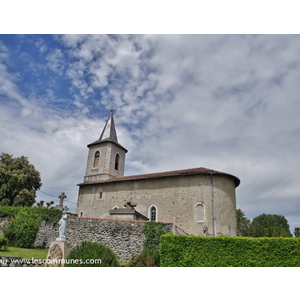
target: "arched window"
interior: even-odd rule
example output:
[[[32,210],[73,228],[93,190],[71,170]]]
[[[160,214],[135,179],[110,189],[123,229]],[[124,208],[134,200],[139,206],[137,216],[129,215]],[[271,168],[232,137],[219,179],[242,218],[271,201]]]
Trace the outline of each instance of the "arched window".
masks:
[[[156,206],[152,205],[149,209],[148,213],[148,217],[150,221],[157,221],[157,210]]]
[[[198,203],[197,205],[196,203],[195,210],[195,220],[198,222],[203,222],[204,220],[204,205],[202,203]]]
[[[99,164],[100,156],[100,152],[98,151],[96,151],[94,158],[93,168],[98,168]]]
[[[120,156],[117,152],[115,159],[115,170],[118,171],[119,171],[119,164],[120,160]]]

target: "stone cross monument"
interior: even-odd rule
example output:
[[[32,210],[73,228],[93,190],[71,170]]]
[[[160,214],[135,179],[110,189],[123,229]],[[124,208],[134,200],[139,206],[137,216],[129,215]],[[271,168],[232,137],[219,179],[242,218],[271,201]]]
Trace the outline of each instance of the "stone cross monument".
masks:
[[[68,210],[67,206],[64,206],[63,203],[65,198],[67,198],[67,195],[63,192],[57,197],[61,200],[60,201],[59,205],[56,206],[56,208],[63,211],[67,211]]]

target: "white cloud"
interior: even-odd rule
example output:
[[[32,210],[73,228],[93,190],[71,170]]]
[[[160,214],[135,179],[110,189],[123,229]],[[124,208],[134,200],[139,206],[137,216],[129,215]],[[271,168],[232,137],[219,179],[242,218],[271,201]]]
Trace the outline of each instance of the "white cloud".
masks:
[[[50,109],[45,101],[42,107],[37,105],[39,99],[24,98],[16,84],[18,75],[12,75],[2,63],[0,75],[3,79],[2,92],[5,96],[19,101],[6,106],[3,115],[5,125],[0,129],[1,137],[12,136],[3,143],[2,149],[15,155],[29,154],[42,170],[42,176],[53,185],[77,183],[83,180],[87,151],[86,145],[99,137],[104,123],[104,107],[108,110],[113,102],[119,141],[128,151],[126,169],[127,174],[144,173],[201,166],[231,173],[241,178],[241,186],[237,188],[237,205],[244,210],[250,219],[261,213],[281,213],[296,224],[295,211],[299,204],[298,170],[300,143],[299,113],[300,109],[299,92],[300,40],[299,36],[236,35],[232,36],[191,35],[85,36],[66,35],[56,39],[63,45],[61,50],[53,49],[48,59],[53,62],[52,69],[59,75],[63,74],[59,66],[66,66],[66,75],[71,81],[72,102],[77,108],[76,113]],[[48,88],[45,98],[52,103],[55,96]],[[91,115],[96,109],[101,112],[101,117],[95,114]],[[28,147],[28,139],[33,141],[34,147]],[[19,149],[16,154],[9,150]]]
[[[59,75],[63,75],[64,73],[64,71],[65,65],[62,51],[59,49],[55,49],[54,51],[46,56],[46,60],[48,61],[48,67],[53,71],[59,74]]]

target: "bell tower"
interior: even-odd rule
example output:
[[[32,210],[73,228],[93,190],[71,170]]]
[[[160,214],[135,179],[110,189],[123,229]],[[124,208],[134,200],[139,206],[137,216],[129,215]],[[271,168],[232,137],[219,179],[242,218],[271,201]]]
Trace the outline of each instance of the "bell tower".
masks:
[[[113,114],[113,109],[111,109],[109,117],[100,136],[98,140],[86,146],[89,148],[86,171],[84,182],[89,182],[93,181],[104,180],[114,177],[119,177],[124,176],[125,159],[125,155],[128,151],[121,145],[118,142],[114,121]]]

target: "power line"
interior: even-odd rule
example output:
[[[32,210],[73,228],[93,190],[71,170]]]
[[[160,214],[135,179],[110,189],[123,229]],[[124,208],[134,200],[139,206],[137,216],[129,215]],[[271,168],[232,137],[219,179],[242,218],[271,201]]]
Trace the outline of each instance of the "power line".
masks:
[[[38,190],[37,191],[47,195],[51,196],[55,198],[59,198],[58,197],[45,192]]]
[[[54,187],[43,185],[42,186],[44,187],[56,189],[62,189],[67,190],[78,191],[78,189],[72,189],[61,187]]]
[[[67,200],[64,200],[64,202],[68,202],[74,204],[78,204]]]
[[[48,195],[57,199],[58,197],[59,196],[55,196],[45,192],[38,190],[37,191],[42,193]],[[63,201],[68,202],[74,204],[78,204],[67,200],[66,200]]]

